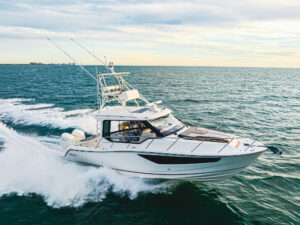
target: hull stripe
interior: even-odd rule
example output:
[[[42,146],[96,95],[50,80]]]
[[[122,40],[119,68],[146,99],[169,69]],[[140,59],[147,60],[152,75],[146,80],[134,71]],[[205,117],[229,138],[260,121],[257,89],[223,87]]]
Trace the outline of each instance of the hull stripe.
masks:
[[[218,157],[214,158],[196,157],[187,157],[169,156],[155,155],[137,154],[140,156],[152,162],[159,164],[191,164],[208,163],[217,162],[222,158]]]

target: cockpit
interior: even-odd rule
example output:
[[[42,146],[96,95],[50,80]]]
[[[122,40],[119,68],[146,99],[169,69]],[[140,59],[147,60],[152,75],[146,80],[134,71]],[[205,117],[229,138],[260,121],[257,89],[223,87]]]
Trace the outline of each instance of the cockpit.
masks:
[[[163,137],[177,132],[186,126],[172,115],[170,113],[169,115],[152,120],[146,121],[139,121],[135,120],[131,121],[109,120],[103,120],[103,137],[112,142],[131,143],[141,143],[148,139],[159,137]]]

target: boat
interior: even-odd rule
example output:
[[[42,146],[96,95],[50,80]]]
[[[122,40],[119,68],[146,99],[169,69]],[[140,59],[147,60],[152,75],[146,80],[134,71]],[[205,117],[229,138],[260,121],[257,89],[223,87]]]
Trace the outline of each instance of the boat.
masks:
[[[114,66],[111,61],[108,65],[104,63],[93,54],[78,43],[83,48],[103,64],[109,72],[97,74],[95,77],[73,59],[72,60],[97,82],[98,109],[91,114],[97,121],[97,134],[87,136],[82,130],[76,129],[71,133],[63,133],[60,140],[61,146],[64,151],[64,158],[78,163],[100,167],[107,167],[127,175],[145,178],[208,181],[220,180],[234,176],[247,167],[264,152],[268,149],[265,145],[259,142],[256,137],[249,138],[237,136],[220,130],[189,126],[175,117],[170,109],[159,106],[163,101],[149,102],[141,93],[127,82],[125,78],[129,76],[130,72],[115,72]],[[68,56],[65,51],[54,43],[59,48]]]

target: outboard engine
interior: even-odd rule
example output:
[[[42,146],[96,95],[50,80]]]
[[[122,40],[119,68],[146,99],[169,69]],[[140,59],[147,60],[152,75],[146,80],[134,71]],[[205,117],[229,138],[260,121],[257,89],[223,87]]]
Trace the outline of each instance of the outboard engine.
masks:
[[[60,140],[60,144],[63,149],[66,149],[68,146],[76,144],[75,143],[75,139],[73,135],[68,133],[63,133],[61,136]]]
[[[81,141],[85,139],[85,133],[82,131],[78,129],[74,129],[72,133],[73,134],[67,133],[63,133],[61,136],[60,140],[60,144],[63,149],[67,149],[69,146],[79,144],[80,142]]]
[[[74,135],[75,144],[77,144],[81,141],[85,139],[85,134],[82,130],[76,129],[75,128],[72,132],[73,137]]]

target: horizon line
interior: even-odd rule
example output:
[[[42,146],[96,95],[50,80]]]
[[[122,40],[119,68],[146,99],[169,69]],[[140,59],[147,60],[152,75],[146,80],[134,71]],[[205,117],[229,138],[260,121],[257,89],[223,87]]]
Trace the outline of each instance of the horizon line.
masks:
[[[115,67],[122,66],[144,67],[210,67],[229,68],[256,68],[283,69],[300,69],[300,67],[282,67],[254,66],[220,66],[216,65],[212,66],[198,65],[135,65],[117,64],[119,65],[114,65]],[[71,63],[0,63],[0,66],[7,65],[21,65],[38,66],[57,65],[74,66],[78,66],[77,64]],[[103,66],[105,65],[86,64],[79,64],[82,66]]]

